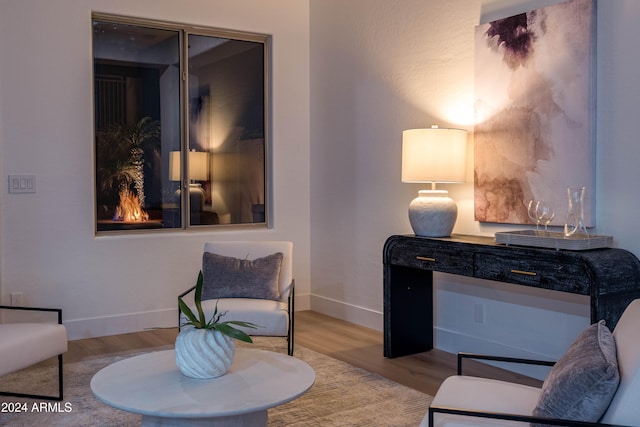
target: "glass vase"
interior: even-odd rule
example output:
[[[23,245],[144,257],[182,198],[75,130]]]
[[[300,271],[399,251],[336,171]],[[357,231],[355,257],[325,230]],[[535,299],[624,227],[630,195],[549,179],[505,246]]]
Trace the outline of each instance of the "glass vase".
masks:
[[[588,238],[589,234],[584,223],[584,199],[586,190],[585,187],[567,187],[568,203],[568,213],[564,228],[564,234],[565,238]]]

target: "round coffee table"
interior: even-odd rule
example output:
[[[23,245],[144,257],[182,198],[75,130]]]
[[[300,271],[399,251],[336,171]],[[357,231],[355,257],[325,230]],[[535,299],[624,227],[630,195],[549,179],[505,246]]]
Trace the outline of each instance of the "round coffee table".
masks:
[[[237,348],[233,364],[227,374],[213,379],[195,379],[184,376],[176,366],[174,349],[140,355],[117,362],[104,368],[94,375],[91,381],[92,392],[101,401],[116,408],[143,415],[142,426],[196,426],[200,425],[215,426],[267,426],[267,410],[295,399],[307,391],[315,382],[315,374],[312,368],[302,360],[276,352],[245,348]]]

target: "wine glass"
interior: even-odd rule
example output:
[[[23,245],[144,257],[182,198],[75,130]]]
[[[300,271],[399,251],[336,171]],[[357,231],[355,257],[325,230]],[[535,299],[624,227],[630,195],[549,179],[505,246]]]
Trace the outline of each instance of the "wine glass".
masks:
[[[528,215],[531,220],[536,223],[536,237],[539,233],[539,227],[541,220],[538,215],[537,210],[538,212],[538,207],[540,202],[536,200],[530,200],[528,203]]]
[[[545,236],[548,236],[548,224],[552,221],[555,216],[555,212],[554,207],[552,203],[547,201],[542,200],[537,203],[536,213],[538,220],[544,224],[545,228],[544,233],[545,231]]]

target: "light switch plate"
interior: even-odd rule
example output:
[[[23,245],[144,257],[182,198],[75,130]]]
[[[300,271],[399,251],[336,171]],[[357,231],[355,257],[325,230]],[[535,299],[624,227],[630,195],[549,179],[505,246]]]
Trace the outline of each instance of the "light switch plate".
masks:
[[[9,175],[9,193],[36,193],[36,179],[35,175]]]

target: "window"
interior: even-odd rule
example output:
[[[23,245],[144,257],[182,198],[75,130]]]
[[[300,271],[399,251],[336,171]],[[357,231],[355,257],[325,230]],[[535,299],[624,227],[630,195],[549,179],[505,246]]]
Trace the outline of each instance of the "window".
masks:
[[[158,229],[176,229],[236,225],[266,226],[268,222],[267,154],[268,138],[267,100],[268,36],[189,27],[180,25],[94,14],[93,23],[96,231],[100,232]]]

